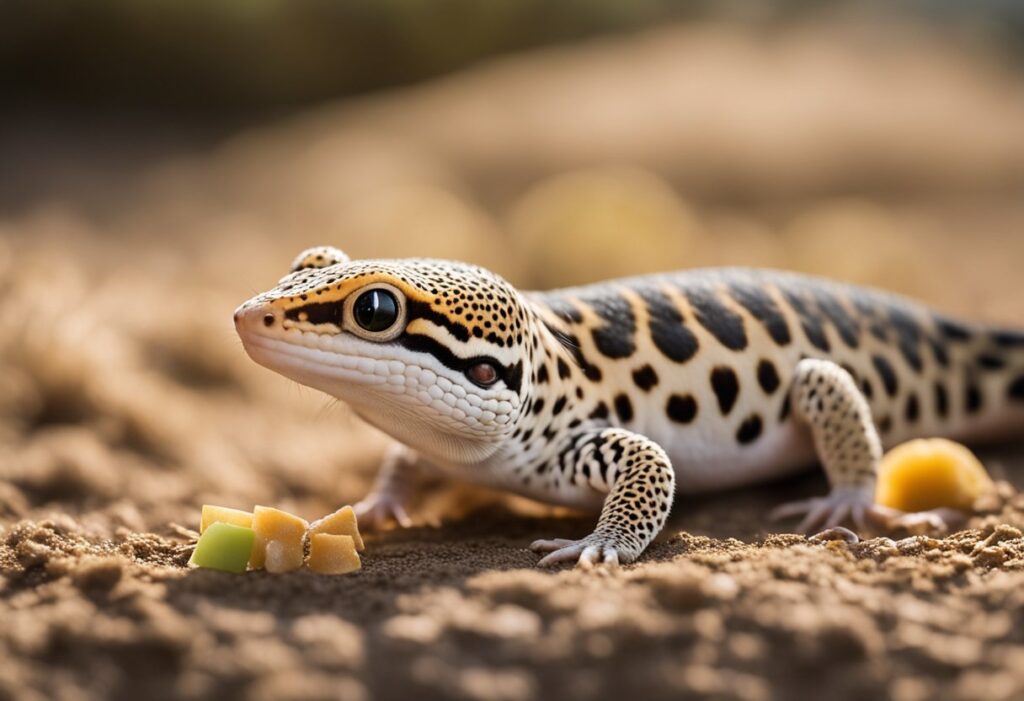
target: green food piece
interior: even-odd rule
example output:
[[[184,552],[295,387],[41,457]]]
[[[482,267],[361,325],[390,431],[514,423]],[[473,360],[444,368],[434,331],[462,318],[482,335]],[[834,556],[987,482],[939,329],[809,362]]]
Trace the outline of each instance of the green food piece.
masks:
[[[199,539],[189,562],[193,566],[212,569],[239,574],[245,572],[251,553],[255,537],[253,529],[221,522],[216,522],[207,527]]]

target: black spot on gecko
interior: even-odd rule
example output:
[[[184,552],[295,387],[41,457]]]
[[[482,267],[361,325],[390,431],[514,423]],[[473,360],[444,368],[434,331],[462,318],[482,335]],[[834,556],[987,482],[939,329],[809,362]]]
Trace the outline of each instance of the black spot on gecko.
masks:
[[[1000,370],[1006,368],[1006,361],[1003,357],[992,354],[985,353],[978,356],[976,362],[979,367],[985,370]]]
[[[978,413],[981,409],[983,405],[983,398],[980,389],[973,378],[969,378],[965,390],[965,408],[967,413],[974,414]]]
[[[847,346],[853,349],[859,348],[860,334],[858,324],[836,298],[826,290],[819,289],[814,294],[820,309],[838,331],[840,337]]]
[[[567,402],[567,398],[565,395],[561,395],[554,403],[552,409],[552,415],[555,416],[559,415],[564,409]]]
[[[636,329],[634,313],[628,300],[617,294],[605,294],[601,296],[583,298],[582,301],[589,305],[605,323],[601,326],[592,330],[591,334],[597,349],[602,355],[614,359],[630,357],[635,351],[634,337]]]
[[[766,394],[771,395],[777,390],[780,384],[780,380],[774,364],[770,360],[763,359],[758,363],[757,374],[759,384]]]
[[[696,320],[719,341],[722,345],[731,350],[738,351],[747,348],[747,338],[742,317],[724,304],[716,295],[713,289],[699,287],[687,287],[682,290],[693,309]]]
[[[621,422],[626,423],[632,420],[633,416],[633,410],[632,405],[627,395],[623,393],[619,393],[614,400],[614,406],[616,414]]]
[[[949,405],[948,392],[945,385],[941,381],[937,381],[934,386],[934,397],[937,416],[944,418],[948,416],[949,410]]]
[[[606,403],[602,401],[598,403],[594,410],[587,416],[592,420],[600,420],[607,419],[609,415],[609,409]]]
[[[632,376],[634,382],[641,390],[648,391],[658,383],[658,377],[655,371],[651,365],[647,364],[638,369],[633,371]]]
[[[791,334],[785,318],[772,298],[764,290],[757,286],[736,283],[730,286],[730,293],[734,300],[742,306],[756,319],[762,324],[774,342],[780,346],[788,345],[791,341]]]
[[[559,357],[556,362],[558,374],[560,379],[567,379],[571,374],[570,366],[567,364],[563,358]]]
[[[537,373],[536,382],[539,384],[546,384],[549,380],[549,373],[548,369],[546,365],[541,365]]]
[[[991,335],[992,341],[997,345],[1004,348],[1024,348],[1024,332],[1013,330],[994,331]]]
[[[661,353],[675,362],[682,363],[693,357],[699,348],[696,336],[687,328],[683,317],[677,308],[664,293],[652,287],[637,287],[636,291],[646,303],[649,317],[649,328],[652,340]]]
[[[1008,387],[1007,395],[1010,399],[1016,401],[1024,401],[1024,375],[1020,375],[1013,380]]]
[[[973,335],[969,327],[957,321],[937,314],[934,318],[936,326],[944,338],[953,341],[965,341],[970,340]]]
[[[919,348],[922,337],[922,331],[916,320],[905,310],[899,307],[894,307],[889,310],[890,322],[896,332],[899,350],[910,367],[917,372],[921,372],[923,364]]]
[[[878,355],[872,355],[872,362],[881,379],[887,395],[894,398],[898,391],[898,380],[895,372],[892,366],[885,357]]]
[[[684,395],[672,394],[669,398],[666,405],[666,413],[673,422],[686,424],[690,423],[695,419],[698,409],[697,403],[693,396],[688,394]]]
[[[820,315],[804,299],[793,290],[783,289],[782,292],[787,301],[798,316],[805,335],[810,343],[821,351],[828,352],[832,349],[825,332]]]
[[[740,390],[738,378],[734,370],[726,366],[717,366],[712,371],[710,377],[711,386],[716,396],[722,415],[729,415],[736,402]]]
[[[544,301],[554,314],[564,321],[575,324],[582,324],[582,316],[580,312],[572,303],[567,300],[558,298],[546,298]]]
[[[755,441],[761,435],[763,428],[763,423],[759,414],[752,414],[744,420],[738,429],[736,435],[737,441],[742,445],[747,445]]]
[[[904,416],[907,422],[913,424],[917,422],[920,416],[920,405],[916,393],[911,393],[908,397],[905,406]]]

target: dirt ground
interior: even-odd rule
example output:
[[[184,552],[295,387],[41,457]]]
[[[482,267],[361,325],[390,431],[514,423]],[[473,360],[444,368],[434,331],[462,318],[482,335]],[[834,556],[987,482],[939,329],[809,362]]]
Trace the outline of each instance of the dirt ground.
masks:
[[[1024,695],[1024,501],[1024,445],[987,447],[979,453],[1000,486],[961,532],[939,539],[895,533],[854,544],[809,542],[765,521],[772,505],[826,489],[819,475],[718,496],[680,499],[669,527],[637,565],[593,572],[537,570],[527,546],[534,538],[583,536],[593,520],[462,486],[442,490],[420,505],[417,528],[369,536],[362,572],[349,576],[227,574],[186,568],[200,504],[275,505],[312,519],[363,496],[388,442],[340,406],[251,364],[233,334],[230,311],[245,298],[273,284],[299,249],[330,242],[356,257],[422,254],[490,265],[524,288],[667,268],[735,264],[787,267],[911,293],[951,312],[1024,327],[1024,82],[984,56],[923,35],[865,36],[846,30],[793,31],[770,40],[734,28],[695,26],[510,59],[418,88],[326,108],[239,135],[215,148],[164,149],[159,156],[134,157],[128,135],[77,124],[61,140],[37,125],[17,125],[0,136],[7,158],[0,177],[0,507],[0,699],[454,699],[737,698],[1013,699]]]

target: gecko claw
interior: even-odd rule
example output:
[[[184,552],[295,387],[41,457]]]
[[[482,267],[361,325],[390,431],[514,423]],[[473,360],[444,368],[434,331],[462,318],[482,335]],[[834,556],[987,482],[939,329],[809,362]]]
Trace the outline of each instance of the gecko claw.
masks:
[[[621,556],[619,549],[616,545],[601,537],[590,536],[581,540],[556,539],[550,540],[538,540],[533,542],[529,548],[535,552],[544,552],[548,554],[537,563],[537,567],[548,567],[575,560],[578,567],[582,569],[591,569],[601,563],[612,566],[618,566],[620,561],[631,562],[632,558],[626,559]]]
[[[402,528],[410,528],[413,523],[404,506],[398,499],[391,495],[371,493],[353,506],[355,512],[360,525],[368,530],[380,530],[395,523]]]
[[[862,489],[848,488],[835,488],[829,495],[785,503],[774,509],[770,514],[770,519],[776,521],[795,516],[803,517],[796,529],[797,532],[807,534],[819,529],[828,530],[836,527],[847,521],[852,522],[861,533],[868,529],[869,520],[884,525],[900,513],[873,503],[873,498],[871,494]]]

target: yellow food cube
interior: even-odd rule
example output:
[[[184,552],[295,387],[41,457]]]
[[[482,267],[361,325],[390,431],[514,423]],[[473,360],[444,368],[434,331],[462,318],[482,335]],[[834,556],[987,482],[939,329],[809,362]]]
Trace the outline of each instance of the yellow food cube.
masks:
[[[359,531],[355,512],[351,506],[345,506],[335,512],[316,521],[310,527],[309,532],[311,536],[315,534],[346,535],[351,536],[358,551],[363,551],[365,546]]]
[[[275,541],[281,544],[272,549],[275,554],[274,567],[287,567],[294,559],[295,549],[299,552],[299,564],[301,564],[304,538],[309,524],[303,519],[290,513],[269,507],[256,506],[253,513],[253,527],[255,538],[250,566],[255,569],[263,568],[267,563],[268,545]]]
[[[247,528],[252,528],[253,520],[253,513],[231,508],[212,505],[203,505],[199,532],[202,534],[210,524],[220,522]]]
[[[280,540],[272,540],[267,542],[264,551],[264,566],[267,572],[274,573],[283,573],[298,569],[302,566],[304,558],[304,548],[301,540],[297,542]]]
[[[876,490],[876,502],[882,505],[908,512],[923,511],[943,507],[968,511],[977,497],[992,488],[992,482],[984,467],[971,451],[961,444],[944,439],[917,439],[895,447],[884,456],[880,465]]]
[[[322,533],[310,535],[310,551],[307,564],[310,570],[322,574],[344,574],[361,569],[361,561],[356,549],[354,537],[347,535],[337,535]]]

